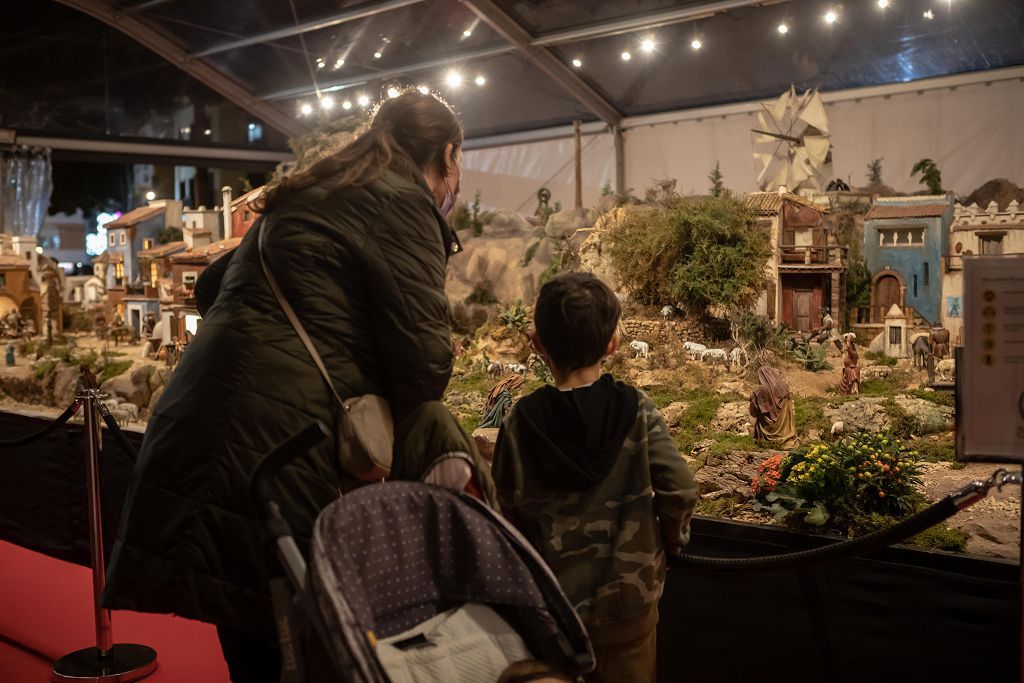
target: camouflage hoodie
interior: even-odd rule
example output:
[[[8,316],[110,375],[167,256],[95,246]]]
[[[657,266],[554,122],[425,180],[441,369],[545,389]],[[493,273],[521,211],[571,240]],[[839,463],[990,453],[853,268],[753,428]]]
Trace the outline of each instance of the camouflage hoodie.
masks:
[[[636,624],[627,630],[640,634],[653,628],[665,577],[665,548],[678,553],[688,540],[689,522],[698,493],[693,476],[672,442],[665,423],[651,400],[642,392],[605,375],[593,385],[565,392],[548,385],[521,400],[506,418],[498,437],[492,469],[502,509],[533,543],[551,567],[582,619],[592,630],[615,624]]]

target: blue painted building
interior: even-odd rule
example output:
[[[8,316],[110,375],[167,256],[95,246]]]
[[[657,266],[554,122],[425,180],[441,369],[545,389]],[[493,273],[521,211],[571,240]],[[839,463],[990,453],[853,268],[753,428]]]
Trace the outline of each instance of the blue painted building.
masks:
[[[947,253],[948,236],[954,210],[954,196],[950,193],[945,195],[876,198],[866,216],[864,232],[864,256],[866,265],[872,276],[871,299],[871,323],[883,323],[887,311],[895,303],[906,312],[911,307],[915,314],[929,322],[940,321],[942,308],[943,255]]]

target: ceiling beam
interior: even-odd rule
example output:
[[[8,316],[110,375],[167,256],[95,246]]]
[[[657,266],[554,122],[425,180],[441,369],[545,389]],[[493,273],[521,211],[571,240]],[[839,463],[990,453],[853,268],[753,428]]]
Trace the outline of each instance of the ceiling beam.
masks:
[[[132,15],[128,15],[107,3],[100,0],[56,0],[61,3],[93,17],[121,31],[262,121],[289,137],[297,137],[308,132],[307,127],[295,118],[263,100],[238,82],[202,60],[191,58],[185,50],[162,33]]]
[[[756,5],[781,4],[777,2],[768,3],[764,0],[719,0],[711,2],[697,3],[678,8],[598,23],[592,25],[548,33],[534,40],[533,46],[551,46],[598,38],[608,37],[634,31],[648,30],[668,25],[709,17],[715,14],[735,9]]]
[[[192,53],[191,57],[201,57],[299,35],[350,22],[423,2],[426,0],[387,0],[383,2],[362,4],[339,13],[284,28],[266,32],[252,36],[222,43]]]
[[[617,125],[623,116],[611,103],[584,81],[568,66],[551,52],[547,47],[534,45],[534,37],[514,19],[492,0],[462,0],[481,20],[497,32],[500,36],[526,54],[530,61],[537,66],[594,114],[609,125]]]

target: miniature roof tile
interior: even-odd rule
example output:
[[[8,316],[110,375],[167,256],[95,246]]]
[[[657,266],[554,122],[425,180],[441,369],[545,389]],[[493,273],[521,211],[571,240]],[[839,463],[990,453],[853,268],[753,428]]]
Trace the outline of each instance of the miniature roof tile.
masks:
[[[140,258],[161,258],[185,250],[186,246],[185,241],[175,241],[141,250],[137,253]]]
[[[21,268],[28,269],[30,266],[30,262],[25,258],[15,255],[0,255],[0,268],[7,269]]]
[[[215,242],[205,246],[196,248],[171,256],[171,262],[177,264],[211,264],[219,258],[237,247],[241,243],[242,237],[234,237],[228,239]]]
[[[124,255],[120,253],[113,253],[108,250],[99,255],[92,260],[94,264],[98,263],[102,264],[115,263],[121,263],[124,259]]]
[[[765,192],[754,192],[746,195],[745,200],[746,207],[753,209],[758,215],[774,215],[780,212],[785,201],[798,204],[815,210],[822,213],[827,213],[827,209],[823,208],[804,198],[791,193]]]
[[[230,206],[231,206],[232,211],[243,205],[247,205],[254,201],[264,193],[265,186],[260,186],[241,195],[232,201]]]
[[[106,229],[126,227],[137,224],[143,221],[163,213],[165,209],[163,205],[157,206],[146,205],[148,206],[139,207],[130,211],[119,218],[106,224]]]
[[[912,218],[940,217],[950,209],[949,204],[927,204],[905,205],[885,205],[875,204],[866,215],[866,220]]]

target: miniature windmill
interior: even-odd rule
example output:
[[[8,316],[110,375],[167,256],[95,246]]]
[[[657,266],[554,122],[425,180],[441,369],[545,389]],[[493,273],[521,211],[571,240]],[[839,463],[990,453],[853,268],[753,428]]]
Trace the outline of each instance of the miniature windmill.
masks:
[[[800,96],[792,86],[774,102],[762,102],[758,118],[759,127],[752,130],[755,163],[760,189],[767,191],[777,191],[782,186],[795,193],[802,189],[823,190],[831,175],[831,146],[827,118],[818,90],[808,90]]]

